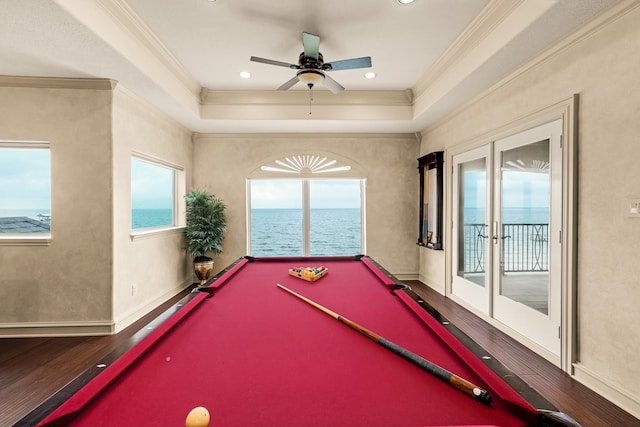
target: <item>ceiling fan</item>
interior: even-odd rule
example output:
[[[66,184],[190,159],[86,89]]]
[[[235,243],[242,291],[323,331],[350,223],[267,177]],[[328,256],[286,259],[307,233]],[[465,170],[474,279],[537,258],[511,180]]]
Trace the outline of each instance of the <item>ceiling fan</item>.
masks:
[[[304,82],[311,90],[316,84],[323,83],[326,88],[335,94],[346,89],[336,81],[326,74],[327,71],[333,71],[371,67],[371,57],[365,57],[342,60],[329,63],[324,63],[323,56],[319,51],[320,37],[316,35],[304,32],[302,35],[302,39],[304,51],[299,56],[298,64],[294,64],[251,56],[250,61],[285,67],[298,70],[295,76],[277,89],[280,90],[288,90],[300,81]]]

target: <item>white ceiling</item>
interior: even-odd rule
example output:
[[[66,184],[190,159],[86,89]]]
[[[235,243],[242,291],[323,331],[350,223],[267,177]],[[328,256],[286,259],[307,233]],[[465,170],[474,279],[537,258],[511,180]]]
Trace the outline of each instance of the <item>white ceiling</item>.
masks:
[[[417,132],[493,84],[610,5],[615,0],[417,0],[411,5],[401,5],[395,0],[281,0],[270,2],[255,0],[0,0],[0,75],[11,76],[93,78],[110,78],[152,103],[194,132]],[[320,35],[320,49],[326,62],[371,55],[373,68],[330,72],[331,76],[347,89],[336,96],[321,87],[315,87],[312,94],[300,83],[287,92],[275,90],[295,75],[295,70],[248,61],[251,55],[295,64],[302,49],[302,31]],[[375,71],[376,79],[364,79],[364,71]],[[241,79],[238,73],[249,70],[252,79]]]

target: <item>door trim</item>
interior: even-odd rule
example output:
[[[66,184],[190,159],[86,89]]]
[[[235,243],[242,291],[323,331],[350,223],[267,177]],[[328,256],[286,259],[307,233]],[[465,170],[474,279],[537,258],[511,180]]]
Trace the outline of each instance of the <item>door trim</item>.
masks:
[[[573,376],[573,364],[577,359],[577,297],[577,262],[578,248],[577,244],[578,226],[577,216],[578,212],[578,115],[579,95],[575,94],[553,104],[514,120],[460,143],[445,150],[445,164],[451,165],[445,169],[445,212],[444,221],[445,257],[445,295],[492,325],[520,342]],[[561,354],[559,358],[515,331],[509,328],[452,295],[453,257],[452,251],[453,225],[452,213],[453,201],[452,191],[453,185],[453,156],[551,121],[561,118],[563,122],[562,173],[563,210],[562,221],[562,263]]]
[[[504,218],[499,219],[504,196],[500,188],[505,179],[501,171],[502,163],[501,158],[503,153],[514,148],[525,147],[534,142],[548,141],[548,151],[550,167],[548,173],[550,205],[548,221],[548,278],[549,292],[547,296],[549,305],[547,314],[540,313],[533,308],[516,302],[502,293],[501,251],[504,243],[503,239],[498,239],[492,247],[494,257],[493,308],[493,316],[499,321],[519,330],[556,354],[555,358],[559,360],[562,340],[559,331],[561,323],[562,283],[562,243],[558,234],[562,226],[562,193],[561,182],[562,154],[561,150],[562,136],[562,119],[552,121],[495,141],[493,145],[494,155],[493,174],[496,190],[494,200],[494,235],[499,236],[502,232],[501,228],[495,229],[496,224],[503,224]],[[535,328],[530,327],[535,324]]]
[[[481,287],[465,278],[459,277],[454,270],[457,270],[459,261],[457,253],[460,249],[458,239],[452,238],[451,243],[451,249],[452,263],[450,295],[461,299],[465,297],[464,301],[487,316],[493,316],[493,294],[490,289],[493,281],[492,258],[491,245],[488,236],[484,241],[485,248],[484,283]],[[493,221],[491,206],[491,201],[493,197],[493,179],[488,179],[491,175],[493,156],[492,144],[488,143],[452,157],[452,184],[451,188],[452,200],[460,199],[460,191],[459,184],[460,174],[456,174],[456,166],[485,158],[486,187],[485,192],[485,202],[486,208],[484,222],[488,228]],[[455,214],[459,212],[459,207],[452,204],[451,213],[452,237],[456,230],[456,221]],[[464,232],[464,225],[457,222],[457,233]],[[485,229],[484,234],[491,235],[490,229]]]

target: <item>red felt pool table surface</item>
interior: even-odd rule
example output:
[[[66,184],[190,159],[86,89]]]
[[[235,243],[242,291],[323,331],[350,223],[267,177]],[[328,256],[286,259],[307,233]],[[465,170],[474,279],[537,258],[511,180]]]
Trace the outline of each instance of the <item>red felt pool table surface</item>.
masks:
[[[188,412],[196,406],[205,406],[211,413],[211,426],[428,426],[473,425],[521,426],[535,424],[537,411],[481,362],[402,290],[392,291],[394,281],[366,258],[267,258],[243,259],[211,284],[214,296],[209,299],[207,293],[196,294],[174,315],[51,414],[39,425],[116,426],[183,426]],[[494,399],[491,405],[484,405],[311,306],[278,288],[278,282],[395,343],[488,390]],[[314,283],[287,274],[291,267],[323,265],[329,273]]]

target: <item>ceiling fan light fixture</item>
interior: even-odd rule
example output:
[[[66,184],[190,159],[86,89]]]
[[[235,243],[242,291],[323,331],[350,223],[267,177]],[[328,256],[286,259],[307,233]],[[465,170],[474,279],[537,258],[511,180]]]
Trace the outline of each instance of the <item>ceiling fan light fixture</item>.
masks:
[[[298,79],[305,84],[311,89],[315,85],[321,83],[324,79],[324,74],[316,70],[307,69],[300,71],[297,75]]]

